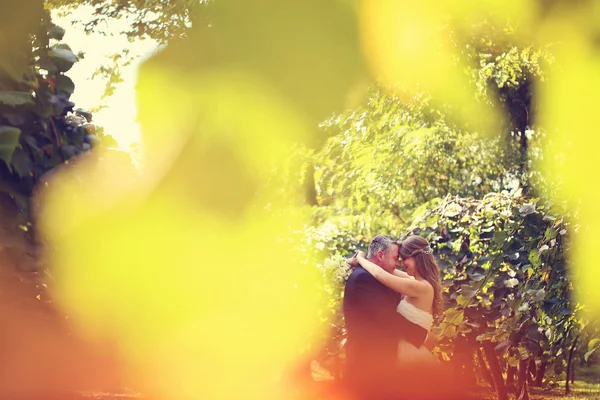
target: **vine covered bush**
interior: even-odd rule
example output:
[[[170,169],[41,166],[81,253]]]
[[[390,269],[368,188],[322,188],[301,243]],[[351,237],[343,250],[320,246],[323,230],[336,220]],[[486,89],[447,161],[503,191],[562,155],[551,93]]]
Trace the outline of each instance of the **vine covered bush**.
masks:
[[[92,114],[84,110],[74,110],[74,103],[69,99],[75,90],[75,84],[66,74],[82,55],[75,54],[68,45],[61,41],[65,33],[64,29],[52,23],[49,12],[45,9],[43,0],[11,1],[2,2],[0,9],[0,41],[11,44],[0,48],[0,192],[10,197],[19,209],[20,223],[24,229],[31,226],[29,206],[29,201],[34,188],[42,175],[95,145],[104,141],[107,145],[114,145],[114,139],[103,134],[102,130],[91,123]]]
[[[439,347],[443,356],[447,358],[459,353],[472,352],[465,358],[464,371],[473,370],[468,362],[482,349],[494,379],[494,385],[502,398],[506,386],[501,374],[498,357],[505,361],[509,367],[529,368],[528,373],[536,373],[536,383],[540,385],[546,380],[556,380],[565,371],[566,361],[562,349],[573,343],[572,329],[578,325],[576,312],[580,308],[573,298],[573,290],[567,261],[569,224],[566,215],[554,215],[549,206],[535,199],[522,197],[517,194],[492,193],[479,200],[448,197],[437,207],[424,213],[413,225],[412,231],[423,236],[429,240],[438,258],[443,274],[447,309],[438,329],[441,340]]]

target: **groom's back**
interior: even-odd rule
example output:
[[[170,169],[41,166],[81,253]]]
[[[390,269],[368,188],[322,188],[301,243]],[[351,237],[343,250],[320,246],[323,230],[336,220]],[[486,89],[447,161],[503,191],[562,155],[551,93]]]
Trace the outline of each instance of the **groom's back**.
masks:
[[[361,267],[357,267],[348,278],[345,287],[343,309],[348,338],[346,349],[347,369],[347,374],[350,379],[357,378],[374,379],[379,375],[395,368],[396,362],[398,341],[401,334],[390,320],[389,316],[393,315],[401,297],[400,295],[378,282],[374,277]]]

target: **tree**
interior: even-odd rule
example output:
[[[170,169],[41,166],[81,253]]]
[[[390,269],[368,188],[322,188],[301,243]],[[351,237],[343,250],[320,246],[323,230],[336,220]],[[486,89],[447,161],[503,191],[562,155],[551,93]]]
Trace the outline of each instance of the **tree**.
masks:
[[[74,104],[69,100],[76,86],[66,73],[78,59],[67,44],[60,42],[66,31],[52,23],[48,11],[44,10],[43,0],[5,1],[0,8],[0,37],[3,43],[10,44],[0,49],[0,191],[14,202],[18,210],[18,223],[23,231],[31,232],[32,224],[30,209],[30,198],[34,188],[44,174],[90,148],[105,137],[102,131],[91,123],[92,115],[84,110],[73,111]],[[115,139],[106,137],[107,142]]]
[[[194,20],[203,19],[198,10],[206,3],[201,0],[158,0],[141,2],[137,1],[103,0],[45,0],[45,5],[47,9],[54,11],[60,16],[69,16],[79,10],[89,10],[89,17],[73,21],[74,25],[83,27],[85,32],[107,35],[114,34],[114,26],[120,26],[117,34],[125,36],[132,43],[142,40],[153,40],[159,45],[164,45],[175,39],[184,37]],[[133,55],[130,48],[126,47],[108,55],[110,61],[98,67],[91,78],[99,77],[106,82],[104,97],[110,97],[122,81],[121,74],[122,69],[132,63],[140,55]]]
[[[535,116],[537,112],[532,96],[537,82],[542,81],[553,57],[547,49],[524,45],[517,40],[509,24],[499,32],[489,21],[483,21],[476,34],[444,28],[464,64],[468,66],[463,72],[476,90],[472,93],[478,101],[500,110],[506,118],[490,132],[477,132],[474,125],[457,118],[466,112],[460,104],[444,103],[424,93],[414,95],[392,87],[374,86],[362,105],[331,117],[321,124],[325,145],[313,151],[305,151],[306,168],[303,178],[306,184],[314,186],[319,215],[332,215],[331,222],[344,218],[344,222],[356,225],[355,234],[372,236],[381,230],[398,234],[400,226],[411,220],[413,212],[423,204],[450,194],[480,197],[489,192],[522,188],[524,195],[548,196],[556,182],[544,180],[533,165],[543,158],[542,146],[546,140],[543,129],[537,130]]]
[[[406,223],[415,209],[424,203],[450,194],[479,196],[514,185],[513,180],[518,179],[513,168],[513,154],[500,140],[481,137],[475,133],[464,130],[452,123],[444,112],[431,106],[427,98],[423,96],[403,101],[396,97],[392,97],[377,89],[372,92],[365,107],[336,116],[323,124],[324,133],[330,137],[325,146],[315,156],[315,182],[320,205],[347,209],[349,213],[376,216],[382,220],[392,217],[396,224]]]
[[[466,200],[450,197],[431,211],[425,213],[414,223],[412,231],[427,237],[438,256],[446,289],[447,309],[439,327],[441,336],[448,340],[440,346],[452,353],[453,343],[464,340],[473,352],[482,345],[491,367],[495,364],[494,357],[507,357],[508,365],[521,368],[519,386],[523,388],[527,365],[518,361],[535,359],[544,364],[565,359],[561,349],[574,339],[570,336],[578,326],[576,315],[579,306],[572,298],[573,287],[566,264],[566,255],[570,246],[565,236],[569,228],[567,215],[553,215],[548,211],[552,208],[533,199],[489,193],[483,200]],[[494,381],[500,399],[504,380],[496,374]],[[545,375],[560,374],[560,370],[545,370]]]
[[[61,14],[68,14],[80,7],[92,7],[94,12],[87,21],[76,21],[85,27],[86,32],[103,32],[103,26],[117,20],[123,19],[128,22],[120,33],[125,35],[132,41],[147,39],[153,39],[162,44],[167,43],[170,39],[183,37],[186,31],[191,25],[194,18],[194,12],[206,2],[202,0],[157,0],[140,2],[136,1],[104,0],[46,0],[47,8],[60,10]]]

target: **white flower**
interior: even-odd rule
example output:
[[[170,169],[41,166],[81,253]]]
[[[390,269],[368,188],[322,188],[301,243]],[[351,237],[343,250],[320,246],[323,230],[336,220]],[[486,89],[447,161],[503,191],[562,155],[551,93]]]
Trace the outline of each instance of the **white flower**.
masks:
[[[523,133],[525,133],[525,137],[530,141],[534,134],[535,133],[534,130],[528,129]]]
[[[521,305],[518,309],[517,311],[522,312],[528,311],[529,309],[529,303],[524,303],[526,304]]]
[[[509,288],[512,288],[518,285],[519,282],[518,279],[514,278],[510,279],[505,281],[505,286]]]

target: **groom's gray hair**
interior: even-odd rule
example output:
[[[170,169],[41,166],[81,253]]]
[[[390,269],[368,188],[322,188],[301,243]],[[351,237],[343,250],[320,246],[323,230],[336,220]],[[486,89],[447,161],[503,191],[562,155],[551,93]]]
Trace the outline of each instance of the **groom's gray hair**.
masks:
[[[369,246],[367,258],[371,258],[375,256],[377,252],[382,251],[386,254],[394,244],[398,245],[397,239],[391,236],[387,235],[378,235],[374,237]]]

